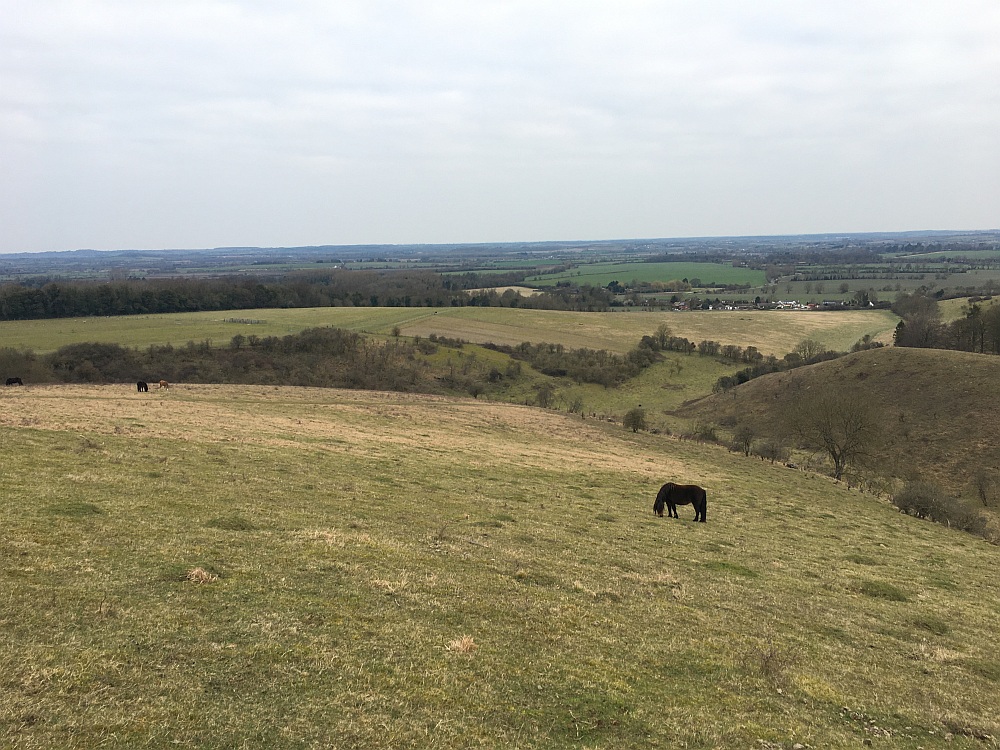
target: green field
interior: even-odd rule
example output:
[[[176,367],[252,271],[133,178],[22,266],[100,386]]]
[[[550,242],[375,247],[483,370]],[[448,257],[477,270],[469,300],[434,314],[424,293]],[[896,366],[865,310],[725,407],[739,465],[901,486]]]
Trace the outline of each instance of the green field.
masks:
[[[765,275],[763,271],[733,266],[729,264],[682,262],[625,262],[607,262],[581,265],[560,274],[545,274],[527,278],[525,283],[542,286],[553,286],[563,281],[604,287],[616,280],[623,284],[629,284],[633,281],[644,282],[666,282],[685,279],[700,279],[702,286],[723,286],[729,284],[747,284],[751,286],[761,286],[765,281]]]
[[[822,478],[704,446],[532,408],[397,394],[263,387],[187,386],[141,395],[119,386],[32,386],[0,392],[0,578],[1,745],[14,748],[249,747],[789,748],[794,747],[983,748],[1000,736],[1000,662],[996,654],[999,549],[967,535],[899,514],[887,504]],[[654,518],[649,509],[658,485],[675,478],[703,483],[709,491],[708,523]]]
[[[332,326],[387,336],[397,327],[406,336],[427,336],[433,333],[469,341],[516,345],[524,341],[558,343],[573,348],[592,348],[624,353],[665,323],[673,334],[696,342],[707,339],[742,346],[755,346],[764,353],[781,357],[806,338],[814,338],[834,350],[845,351],[865,334],[889,339],[899,318],[886,311],[814,312],[768,311],[657,313],[634,312],[588,313],[500,308],[356,308],[272,309],[118,317],[0,322],[0,346],[30,349],[42,353],[77,342],[102,342],[142,348],[154,344],[181,345],[209,340],[215,345],[227,345],[234,335],[281,336],[317,326]]]

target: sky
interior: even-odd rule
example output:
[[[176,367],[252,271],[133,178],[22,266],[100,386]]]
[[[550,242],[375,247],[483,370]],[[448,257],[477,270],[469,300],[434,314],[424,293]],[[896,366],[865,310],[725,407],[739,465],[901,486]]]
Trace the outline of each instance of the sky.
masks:
[[[335,0],[0,0],[0,252],[363,244],[461,243],[1000,228],[1000,3],[996,0]]]

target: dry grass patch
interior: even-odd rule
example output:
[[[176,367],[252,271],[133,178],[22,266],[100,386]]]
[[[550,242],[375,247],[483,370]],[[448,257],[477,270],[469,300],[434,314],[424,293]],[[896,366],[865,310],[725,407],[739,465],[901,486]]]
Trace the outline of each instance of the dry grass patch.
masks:
[[[372,586],[389,594],[396,594],[404,591],[409,588],[410,582],[409,574],[404,572],[397,580],[390,580],[382,578],[375,578],[371,580]]]
[[[188,581],[200,584],[213,583],[219,580],[219,576],[201,567],[196,567],[187,571],[185,578]]]
[[[447,649],[454,653],[470,656],[478,649],[478,645],[474,641],[473,637],[469,635],[463,635],[447,643]]]

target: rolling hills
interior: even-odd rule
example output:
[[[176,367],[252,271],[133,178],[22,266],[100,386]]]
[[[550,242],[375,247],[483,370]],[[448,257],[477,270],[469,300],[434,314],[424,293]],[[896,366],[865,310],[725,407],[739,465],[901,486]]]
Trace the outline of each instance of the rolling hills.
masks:
[[[121,386],[58,386],[0,391],[0,676],[0,738],[9,747],[654,747],[854,747],[992,747],[1000,733],[1000,663],[996,655],[999,549],[963,533],[901,515],[885,503],[819,477],[735,455],[718,447],[628,431],[606,423],[534,408],[436,396],[257,386],[182,386],[142,395]],[[649,510],[658,485],[676,477],[701,483],[709,490],[708,524],[654,518]],[[845,374],[878,361],[858,358]]]
[[[889,468],[899,477],[931,479],[956,492],[971,494],[970,480],[979,468],[1000,476],[1000,422],[996,417],[996,406],[1000,399],[1000,358],[955,351],[888,347],[849,354],[845,357],[755,379],[724,393],[711,395],[682,407],[676,413],[685,417],[731,423],[741,421],[756,425],[762,433],[788,434],[782,422],[789,406],[801,397],[833,391],[844,391],[883,407],[888,441],[895,465]]]

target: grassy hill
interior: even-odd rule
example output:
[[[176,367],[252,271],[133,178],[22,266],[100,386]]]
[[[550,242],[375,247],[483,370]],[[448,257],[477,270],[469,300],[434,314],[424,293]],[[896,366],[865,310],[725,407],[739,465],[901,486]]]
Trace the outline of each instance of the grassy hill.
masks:
[[[902,476],[916,476],[935,480],[958,491],[969,491],[966,485],[977,469],[984,468],[996,475],[1000,470],[1000,421],[996,417],[1000,394],[1000,358],[964,352],[892,347],[854,353],[842,358],[752,380],[725,393],[715,394],[679,410],[679,415],[722,422],[747,421],[767,431],[782,432],[781,421],[789,404],[802,395],[843,389],[884,407],[888,435]]]
[[[887,505],[821,478],[720,450],[532,408],[439,397],[321,389],[205,386],[139,394],[119,386],[40,386],[0,391],[0,629],[0,744],[11,747],[692,747],[852,747],[991,747],[1000,733],[1000,661],[996,657],[999,549],[966,534],[901,515]],[[709,489],[708,524],[653,518],[650,509],[656,488],[669,478],[700,482]]]

